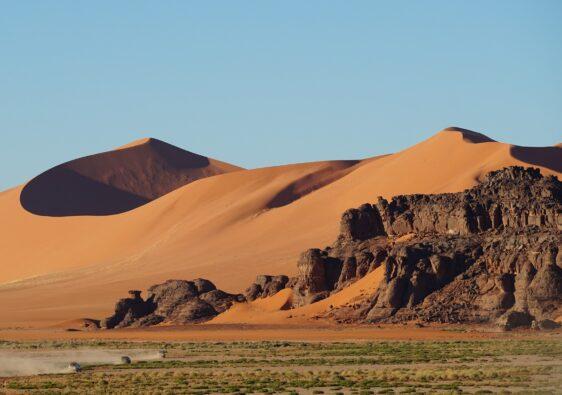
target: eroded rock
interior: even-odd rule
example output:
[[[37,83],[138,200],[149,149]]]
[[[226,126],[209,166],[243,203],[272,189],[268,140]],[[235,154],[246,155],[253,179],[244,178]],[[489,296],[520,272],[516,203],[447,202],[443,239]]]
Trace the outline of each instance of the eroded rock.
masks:
[[[243,296],[231,294],[217,289],[213,283],[205,279],[197,279],[193,281],[179,280],[169,280],[163,283],[155,285],[149,288],[147,301],[142,299],[140,291],[129,291],[134,297],[120,300],[116,305],[114,315],[104,320],[105,328],[138,327],[155,325],[163,322],[175,324],[199,323],[209,320],[221,312],[225,311],[235,302],[245,300]]]
[[[340,235],[332,246],[323,250],[313,249],[304,253],[298,263],[299,275],[290,281],[301,305],[325,297],[361,278],[380,265],[384,265],[384,278],[377,291],[356,304],[352,321],[382,322],[401,322],[411,320],[452,323],[461,322],[481,323],[494,322],[509,327],[522,324],[529,326],[532,320],[546,320],[562,315],[562,213],[562,185],[556,177],[543,177],[537,169],[512,167],[489,173],[478,186],[461,192],[432,195],[410,195],[396,196],[389,201],[381,198],[374,204],[365,204],[356,209],[347,210],[342,217]],[[349,321],[349,308],[331,310],[329,316],[339,321]],[[327,270],[332,270],[332,279],[327,276]]]
[[[252,301],[258,298],[261,298],[271,296],[275,294],[286,287],[289,281],[288,277],[284,275],[258,275],[255,282],[250,285],[245,291],[244,295],[248,301]]]

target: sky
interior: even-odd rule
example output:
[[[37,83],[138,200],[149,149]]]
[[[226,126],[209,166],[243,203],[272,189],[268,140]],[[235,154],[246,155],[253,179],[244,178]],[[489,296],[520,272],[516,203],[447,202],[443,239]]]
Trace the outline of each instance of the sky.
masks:
[[[0,190],[20,184],[53,166],[78,157],[111,149],[142,137],[155,137],[191,151],[249,168],[326,159],[354,159],[395,152],[422,141],[447,126],[459,126],[483,133],[499,141],[538,147],[562,142],[562,0],[382,1],[96,1],[2,1],[0,27]]]

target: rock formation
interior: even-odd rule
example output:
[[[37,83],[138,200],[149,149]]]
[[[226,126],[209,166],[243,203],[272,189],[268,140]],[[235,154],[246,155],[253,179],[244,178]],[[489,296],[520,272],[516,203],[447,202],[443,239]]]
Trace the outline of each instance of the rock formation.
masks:
[[[244,294],[245,298],[249,301],[252,301],[256,299],[271,296],[275,294],[281,290],[285,288],[289,280],[288,276],[282,275],[273,276],[271,275],[258,275],[255,282],[250,285],[246,290]]]
[[[347,210],[342,217],[339,237],[333,245],[323,250],[313,249],[303,253],[298,263],[299,275],[289,282],[295,293],[296,304],[307,304],[326,297],[384,264],[384,279],[376,293],[351,306],[346,306],[330,311],[329,316],[339,321],[398,322],[413,320],[453,323],[459,322],[484,323],[496,321],[508,329],[519,325],[526,326],[560,316],[562,312],[562,251],[561,247],[562,213],[562,185],[556,177],[543,177],[537,169],[512,167],[489,173],[478,186],[460,193],[396,196],[390,202],[380,197],[376,204],[365,204],[356,209]]]
[[[311,249],[302,253],[297,263],[298,275],[290,279],[286,276],[259,275],[244,295],[232,295],[216,289],[210,281],[200,279],[193,281],[173,280],[151,287],[147,301],[142,300],[139,291],[131,291],[132,297],[120,300],[117,304],[114,315],[104,321],[107,328],[154,324],[162,322],[189,323],[205,321],[226,310],[236,301],[249,301],[273,295],[286,287],[293,289],[292,307],[313,303],[339,291],[382,265],[384,269],[384,278],[374,294],[361,297],[352,304],[331,309],[325,316],[340,322],[396,322],[415,321],[453,323],[496,323],[507,330],[518,327],[552,328],[558,325],[552,319],[562,316],[562,183],[555,177],[543,177],[537,168],[510,167],[487,174],[480,184],[463,192],[431,195],[406,195],[394,197],[389,201],[380,197],[375,204],[367,204],[345,211],[342,216],[339,236],[332,246],[322,249]]]
[[[212,282],[204,279],[197,279],[193,281],[177,280],[169,280],[161,284],[154,285],[148,289],[148,298],[144,301],[141,296],[141,291],[129,291],[131,297],[119,300],[115,307],[115,313],[101,322],[101,327],[109,329],[113,328],[147,326],[162,323],[182,324],[204,322],[226,310],[236,301],[240,302],[245,300],[243,296],[231,294],[218,290]]]

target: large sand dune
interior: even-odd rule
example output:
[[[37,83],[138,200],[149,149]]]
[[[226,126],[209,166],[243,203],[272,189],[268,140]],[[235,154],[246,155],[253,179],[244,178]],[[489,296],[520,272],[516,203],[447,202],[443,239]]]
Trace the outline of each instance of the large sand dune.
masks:
[[[118,214],[138,207],[164,195],[171,191],[196,180],[241,169],[238,167],[186,151],[156,139],[149,138],[137,141],[115,150],[78,159],[57,166],[41,174],[25,185],[20,194],[20,202],[27,211],[35,214],[49,216],[100,215]]]
[[[339,217],[345,209],[376,199],[379,195],[390,197],[396,194],[454,192],[473,186],[488,171],[511,165],[539,165],[543,173],[560,175],[562,159],[561,147],[533,148],[517,147],[494,141],[481,134],[455,128],[449,128],[406,150],[390,155],[358,161],[330,161],[245,170],[209,159],[212,171],[199,173],[195,182],[178,181],[179,177],[171,177],[165,188],[152,189],[152,183],[157,178],[146,177],[137,185],[131,181],[116,188],[147,199],[135,208],[115,215],[39,215],[23,207],[20,201],[27,186],[19,187],[0,193],[0,217],[2,221],[0,288],[0,326],[50,324],[81,316],[105,316],[111,311],[114,301],[132,288],[143,288],[166,279],[204,277],[213,280],[221,289],[240,292],[259,273],[294,275],[296,258],[303,249],[330,244],[337,234]],[[83,165],[82,172],[97,180],[105,180],[103,176],[93,177],[88,166]],[[147,144],[141,143],[110,153],[114,154]],[[143,171],[141,157],[137,169]],[[102,161],[111,168],[111,161]],[[168,158],[164,152],[159,158]]]

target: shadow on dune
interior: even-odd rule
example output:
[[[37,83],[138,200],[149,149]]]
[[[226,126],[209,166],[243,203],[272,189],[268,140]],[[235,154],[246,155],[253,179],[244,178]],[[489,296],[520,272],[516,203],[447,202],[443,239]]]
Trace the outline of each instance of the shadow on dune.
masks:
[[[149,199],[109,186],[81,175],[70,169],[58,166],[40,175],[29,182],[23,189],[20,195],[20,202],[27,211],[37,215],[58,217],[84,215],[107,215],[116,214],[131,210],[149,202]]]
[[[268,209],[272,209],[282,207],[288,205],[304,196],[309,194],[334,182],[343,177],[353,170],[353,167],[362,161],[356,160],[348,160],[346,161],[341,161],[336,165],[340,167],[338,170],[332,167],[324,169],[314,173],[306,175],[294,181],[281,190],[270,200],[266,206]]]
[[[557,146],[549,147],[527,147],[513,146],[510,150],[511,155],[515,158],[526,163],[543,167],[550,169],[559,173],[562,172],[562,148]]]
[[[24,187],[20,195],[20,202],[24,209],[34,214],[54,217],[88,215],[95,216],[118,214],[137,208],[191,182],[207,177],[239,169],[237,167],[224,163],[217,165],[210,162],[209,158],[186,151],[156,139],[147,139],[146,141],[124,148],[80,158],[57,166],[37,176]]]
[[[148,143],[143,146],[153,154],[165,159],[169,166],[178,169],[197,169],[204,168],[210,165],[209,158],[190,152],[184,150],[178,147],[156,139],[150,139],[149,143]],[[135,149],[127,149],[122,151],[131,152],[134,156]]]

